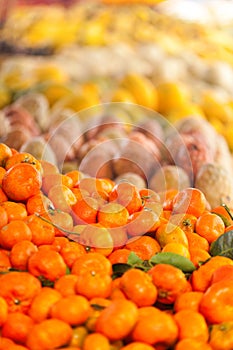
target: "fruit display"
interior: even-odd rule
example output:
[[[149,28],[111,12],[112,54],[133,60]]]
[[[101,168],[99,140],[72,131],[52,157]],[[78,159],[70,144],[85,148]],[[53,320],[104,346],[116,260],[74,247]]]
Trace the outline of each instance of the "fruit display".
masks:
[[[37,2],[37,6],[28,7],[30,1],[19,0],[17,6],[6,5],[9,12],[0,27],[0,303],[0,350],[232,350],[233,308],[233,140],[232,136],[233,104],[232,84],[233,80],[232,21],[221,21],[209,3],[207,12],[211,17],[196,22],[175,17],[169,1],[143,0],[66,1],[49,7]]]
[[[231,38],[227,24],[211,23],[206,25],[173,19],[174,29],[171,34],[173,43],[166,43],[170,17],[164,13],[160,7],[133,6],[130,20],[127,5],[117,7],[120,12],[116,16],[114,7],[93,3],[91,7],[84,3],[71,8],[53,7],[45,10],[43,6],[28,11],[27,7],[21,6],[12,11],[2,31],[10,44],[10,27],[17,18],[17,31],[21,37],[20,44],[25,47],[40,47],[39,39],[45,42],[44,34],[49,38],[54,55],[45,57],[19,55],[3,59],[0,69],[1,91],[1,122],[0,141],[19,151],[32,153],[36,158],[49,161],[57,165],[62,172],[78,168],[89,176],[108,177],[117,182],[129,176],[132,181],[159,191],[174,187],[179,190],[188,186],[195,186],[203,191],[211,207],[224,203],[231,204],[233,196],[232,163],[232,139],[233,101],[231,83],[233,78],[230,58]],[[87,25],[103,39],[103,33],[109,36],[109,41],[104,42],[80,41],[82,36],[77,33],[81,26],[88,34]],[[208,58],[200,51],[203,44],[208,44],[222,53]],[[62,37],[60,32],[68,18],[74,32],[71,41],[68,36]],[[145,39],[135,37],[132,32],[133,20],[140,29],[145,29],[149,37]],[[57,40],[47,28],[52,28],[56,20]],[[186,52],[181,54],[181,38],[187,45]],[[95,27],[96,20],[103,31],[99,34]],[[109,32],[109,22],[114,23]],[[114,40],[114,33],[120,37]],[[55,46],[58,39],[61,46]],[[126,22],[128,27],[121,27]],[[37,17],[32,15],[37,11]]]
[[[1,180],[0,199],[0,331],[0,348],[4,350],[48,350],[56,349],[83,350],[104,349],[109,350],[184,349],[227,350],[233,347],[231,332],[233,319],[232,306],[232,263],[233,208],[224,204],[211,208],[203,192],[195,187],[186,187],[181,190],[170,189],[161,192],[133,185],[130,181],[115,183],[112,179],[91,177],[77,169],[64,174],[53,164],[44,160],[39,160],[29,153],[18,152],[2,143],[0,147]]]

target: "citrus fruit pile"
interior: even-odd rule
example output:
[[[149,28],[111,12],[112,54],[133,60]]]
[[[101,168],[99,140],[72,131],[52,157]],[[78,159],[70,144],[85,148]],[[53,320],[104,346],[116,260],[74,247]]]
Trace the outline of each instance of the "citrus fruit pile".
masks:
[[[18,152],[4,144],[0,144],[0,292],[0,327],[1,331],[0,350],[50,350],[54,349],[85,350],[129,350],[176,349],[230,350],[233,346],[232,338],[233,312],[232,289],[233,263],[232,259],[233,221],[231,209],[224,204],[211,209],[203,193],[199,189],[188,187],[180,191],[172,189],[163,192],[137,187],[126,180],[117,184],[110,179],[89,177],[77,169],[62,175],[56,166],[46,161],[40,161],[28,153]]]

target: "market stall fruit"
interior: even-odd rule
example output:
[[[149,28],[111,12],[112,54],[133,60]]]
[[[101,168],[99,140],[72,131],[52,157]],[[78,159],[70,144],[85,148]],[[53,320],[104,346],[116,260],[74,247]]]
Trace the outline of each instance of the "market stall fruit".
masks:
[[[176,349],[191,341],[192,346],[201,346],[214,350],[219,326],[232,320],[231,294],[232,242],[232,207],[218,205],[210,211],[204,192],[196,188],[170,189],[160,192],[145,188],[140,188],[126,180],[117,183],[107,178],[81,177],[77,169],[62,175],[54,165],[24,153],[18,152],[1,143],[2,192],[6,195],[0,201],[1,226],[0,231],[0,296],[1,312],[0,316],[1,342],[32,350],[54,348],[61,349],[70,348],[86,350],[87,346],[111,346],[115,349],[134,348],[145,349],[162,344],[164,349]],[[26,166],[41,178],[34,194],[28,184],[30,176],[18,177],[16,170]],[[5,185],[10,173],[16,186]]]

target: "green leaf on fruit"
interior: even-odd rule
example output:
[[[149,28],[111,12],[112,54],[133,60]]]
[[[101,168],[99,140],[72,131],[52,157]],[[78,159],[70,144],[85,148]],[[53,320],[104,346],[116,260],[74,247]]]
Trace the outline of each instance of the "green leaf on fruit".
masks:
[[[112,279],[115,279],[122,276],[126,271],[132,268],[133,267],[128,264],[124,263],[115,263],[117,264],[113,264],[112,267],[113,270]]]
[[[169,264],[174,266],[180,269],[185,273],[189,273],[193,272],[196,268],[194,264],[187,258],[178,254],[170,252],[160,252],[162,253],[158,253],[152,257],[152,258],[148,261],[154,265],[159,264]]]
[[[130,253],[128,257],[127,264],[131,265],[132,267],[136,265],[140,265],[143,264],[143,260],[137,256],[138,255],[134,252],[130,252]]]
[[[222,256],[227,257],[233,259],[233,230],[231,230],[223,234],[215,241],[211,244],[210,249],[210,254],[213,256]]]

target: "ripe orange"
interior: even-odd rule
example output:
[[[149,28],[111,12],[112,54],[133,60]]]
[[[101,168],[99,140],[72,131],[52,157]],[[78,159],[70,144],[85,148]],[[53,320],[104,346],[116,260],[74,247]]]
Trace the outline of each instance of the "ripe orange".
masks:
[[[197,217],[198,217],[202,214],[203,214],[206,208],[206,199],[204,195],[199,189],[195,188],[187,188],[177,193],[173,199],[173,205],[172,209],[174,214],[183,214],[185,213],[193,215]]]
[[[69,295],[71,296],[63,297],[56,302],[51,306],[50,313],[51,317],[54,318],[59,319],[67,323],[72,326],[76,325],[80,325],[84,323],[90,315],[91,309],[90,305],[87,299],[84,297],[80,295]]]
[[[13,313],[9,313],[5,323],[4,324],[1,331],[2,336],[10,339],[17,343],[21,344],[25,344],[28,334],[30,331],[34,323],[32,319],[27,315],[24,314],[20,312],[11,312]]]
[[[113,341],[122,339],[129,335],[133,329],[137,321],[138,317],[138,310],[136,305],[132,301],[124,299],[117,299],[112,301],[112,303],[103,310],[97,320],[95,330],[105,335],[108,339]]]
[[[174,310],[177,312],[186,309],[190,310],[197,311],[199,310],[199,306],[202,298],[204,294],[203,292],[193,291],[188,291],[190,292],[185,292],[178,296],[174,304]]]
[[[122,205],[118,203],[112,202],[111,202],[102,206],[99,211],[97,217],[98,222],[103,226],[111,228],[123,226],[127,224],[129,216],[129,213],[127,209]]]
[[[133,252],[140,258],[144,260],[148,260],[154,255],[159,252],[160,252],[161,248],[158,242],[153,238],[149,236],[140,236],[136,237],[137,236],[130,238],[126,243],[125,248],[128,249]]]
[[[177,297],[184,292],[187,288],[187,281],[184,273],[179,269],[171,265],[167,264],[158,264],[151,268],[148,273],[152,276],[153,283],[157,288],[158,292],[158,296],[157,300],[162,303],[166,304],[170,304],[174,303]]]
[[[195,229],[198,234],[203,237],[206,238],[209,243],[211,243],[214,241],[225,232],[225,226],[223,221],[218,215],[213,213],[208,212],[203,214],[197,219],[197,220]]]
[[[98,201],[95,199],[91,197],[85,197],[84,199],[77,201],[77,203],[72,206],[72,213],[74,220],[75,224],[88,224],[95,223],[97,220],[97,215],[99,207]]]
[[[42,181],[41,175],[37,169],[32,165],[24,163],[20,163],[15,165],[8,170],[5,174],[2,181],[2,188],[5,193],[7,197],[14,201],[25,201],[30,197],[38,193],[41,187]]]
[[[10,249],[17,243],[22,241],[25,240],[31,241],[32,237],[32,233],[30,229],[26,223],[20,220],[13,220],[3,227],[1,228],[0,233],[0,243],[3,248]]]
[[[143,210],[135,212],[130,216],[128,222],[127,227],[127,231],[130,236],[137,236],[142,235],[148,232],[152,232],[156,230],[159,226],[160,224],[160,220],[159,218],[155,212],[149,209],[143,209]]]
[[[173,346],[178,336],[178,328],[175,321],[171,315],[154,307],[143,307],[139,309],[139,316],[138,321],[135,326],[132,332],[132,340],[140,342],[145,342],[146,344],[153,345],[157,348],[157,346],[162,345],[166,349],[171,346]]]
[[[197,339],[196,340],[207,342],[207,341],[209,337],[208,327],[206,322],[205,319],[202,314],[196,311],[188,309],[183,309],[185,310],[178,311],[174,316],[174,318],[178,326],[179,331],[178,338],[179,340],[187,338]]]
[[[57,290],[49,287],[43,287],[39,293],[33,298],[32,302],[28,311],[28,315],[32,318],[34,322],[39,323],[43,321],[49,317],[51,306],[63,297],[62,296]]]
[[[27,240],[22,240],[15,244],[14,245],[11,250],[9,256],[12,267],[13,267],[20,270],[27,270],[27,266],[29,258],[38,250],[36,246],[31,242]]]
[[[68,274],[68,275],[61,276],[57,281],[56,279],[54,286],[55,290],[56,290],[61,293],[62,296],[65,297],[71,295],[75,295],[76,293],[75,286],[77,282],[77,275],[72,274]]]
[[[28,263],[28,270],[32,275],[37,277],[42,276],[47,279],[51,281],[54,281],[60,277],[66,274],[66,265],[62,257],[58,252],[51,250],[38,250],[38,252],[36,252],[29,258]]]
[[[208,288],[204,294],[200,304],[200,311],[206,319],[210,324],[219,324],[217,323],[232,321],[233,317],[233,301],[232,297],[233,287],[233,280],[223,280],[213,284]]]
[[[31,350],[41,350],[54,349],[62,347],[70,342],[72,335],[72,328],[66,323],[60,320],[56,319],[49,319],[34,325],[28,335],[26,346]]]
[[[22,272],[14,271],[9,273],[0,275],[0,296],[3,297],[7,301],[9,312],[15,312],[19,311],[25,313],[27,312],[34,297],[39,293],[41,289],[41,285],[38,279],[33,276],[27,272]]]
[[[149,306],[154,304],[157,298],[157,293],[158,295],[157,289],[153,283],[150,275],[143,271],[135,268],[132,268],[124,273],[120,281],[120,288],[126,296],[127,298],[131,300],[139,307],[145,306]]]
[[[129,214],[131,214],[138,211],[142,208],[142,200],[139,191],[135,186],[130,183],[126,182],[122,182],[120,183],[115,185],[112,190],[109,194],[109,201],[113,201],[120,204],[126,208],[128,210]]]

